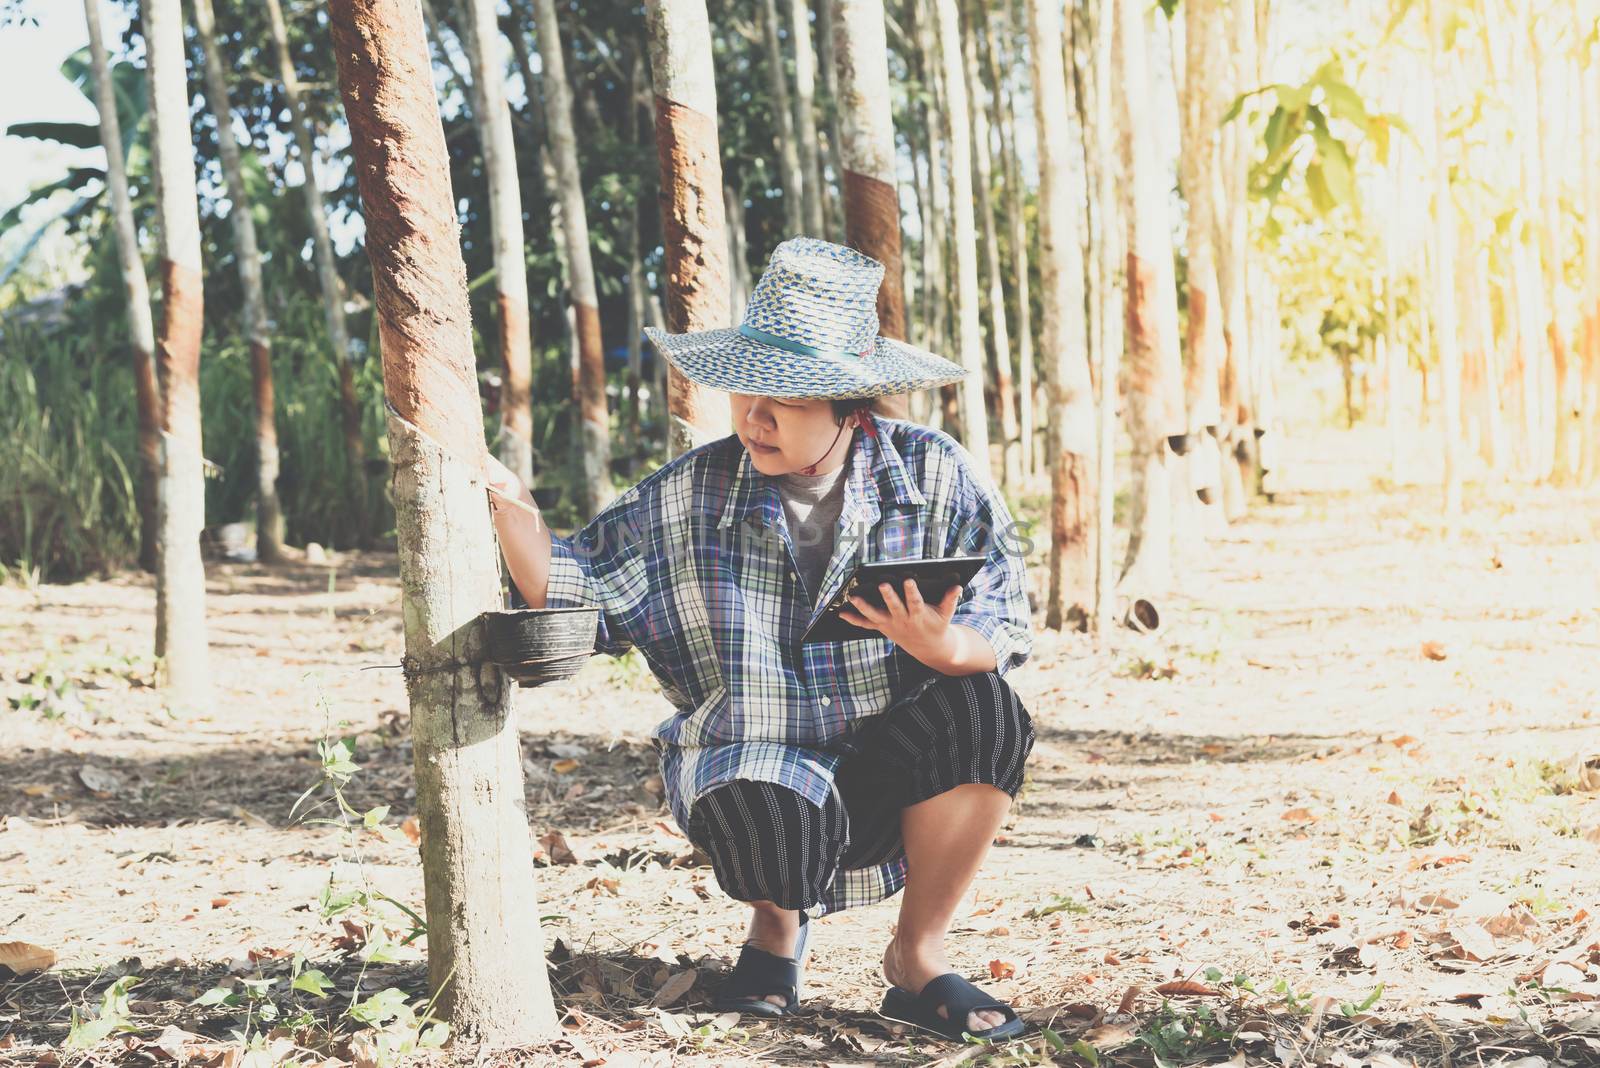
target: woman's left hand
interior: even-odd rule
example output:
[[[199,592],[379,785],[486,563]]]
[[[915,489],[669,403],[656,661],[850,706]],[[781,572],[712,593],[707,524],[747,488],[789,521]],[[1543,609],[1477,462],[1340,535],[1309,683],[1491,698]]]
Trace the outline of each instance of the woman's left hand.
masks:
[[[925,602],[914,579],[906,579],[903,598],[890,583],[879,583],[885,606],[879,609],[858,595],[850,595],[848,599],[855,608],[855,612],[845,609],[840,611],[840,618],[862,628],[877,631],[920,661],[931,663],[944,659],[951,638],[950,623],[962,591],[962,586],[952,587],[937,605]]]

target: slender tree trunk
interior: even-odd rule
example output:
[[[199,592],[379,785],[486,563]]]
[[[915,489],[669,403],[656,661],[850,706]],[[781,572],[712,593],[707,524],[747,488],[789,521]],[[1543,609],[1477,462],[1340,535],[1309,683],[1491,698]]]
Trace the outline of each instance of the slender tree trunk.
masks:
[[[1221,472],[1224,516],[1230,523],[1244,517],[1253,479],[1247,480],[1243,472],[1253,445],[1254,414],[1245,386],[1250,351],[1248,289],[1250,284],[1249,251],[1249,172],[1256,136],[1249,122],[1249,106],[1226,130],[1218,163],[1224,191],[1219,200],[1224,222],[1217,258],[1224,346],[1218,380],[1220,422],[1218,437],[1224,452]],[[1256,27],[1252,0],[1234,0],[1230,6],[1231,97],[1256,88]]]
[[[1123,295],[1117,285],[1123,258],[1123,238],[1126,232],[1119,211],[1117,154],[1113,150],[1115,123],[1113,116],[1114,34],[1117,0],[1097,0],[1085,5],[1085,14],[1092,12],[1093,117],[1084,124],[1086,167],[1095,184],[1093,207],[1098,226],[1098,241],[1095,253],[1097,345],[1093,366],[1097,371],[1098,413],[1096,452],[1095,631],[1103,643],[1112,625],[1115,580],[1113,557],[1115,465],[1119,373],[1124,345]]]
[[[166,691],[174,707],[197,712],[210,705],[211,687],[205,604],[205,573],[199,545],[205,514],[199,393],[199,369],[203,314],[203,282],[199,220],[190,129],[182,19],[178,0],[145,0],[141,5],[152,96],[150,103],[155,171],[158,182],[157,218],[161,236],[162,320],[156,343],[161,402],[162,465],[158,493],[158,541],[156,651],[164,659]]]
[[[235,138],[225,70],[217,45],[211,0],[194,0],[195,21],[204,56],[205,92],[217,129],[219,154],[231,204],[229,214],[243,297],[242,319],[249,339],[253,388],[257,461],[257,555],[263,563],[275,563],[283,558],[283,518],[276,485],[279,469],[279,457],[276,433],[271,341],[262,282],[261,264],[250,200],[243,178],[239,149]]]
[[[959,363],[970,372],[957,386],[960,392],[962,440],[980,473],[992,479],[992,459],[989,446],[984,351],[980,319],[976,232],[972,182],[973,167],[969,107],[965,83],[957,0],[933,0],[938,18],[943,81],[949,102],[948,115],[950,130],[950,190],[954,231],[959,338]]]
[[[727,230],[729,245],[730,314],[733,319],[741,318],[750,293],[751,281],[747,267],[748,255],[745,238],[746,229],[742,194],[730,184],[724,184],[724,200],[727,216]]]
[[[942,68],[935,0],[912,0],[912,8],[916,13],[916,32],[918,64],[926,86],[927,105],[925,131],[928,141],[931,223],[926,240],[931,239],[933,256],[929,275],[931,312],[928,316],[932,341],[928,348],[949,356],[952,345],[949,327],[951,258],[949,249],[950,191],[945,155],[950,126]],[[953,434],[959,433],[960,418],[959,386],[949,385],[939,388],[938,421],[943,429]]]
[[[808,0],[788,0],[790,31],[795,53],[795,127],[802,170],[804,219],[807,234],[824,237],[826,231],[823,214],[821,173],[815,101],[816,62],[812,43]]]
[[[817,0],[818,63],[822,79],[826,118],[826,156],[836,182],[840,183],[840,193],[837,197],[824,174],[820,186],[827,229],[826,236],[831,240],[844,232],[845,226],[843,198],[844,167],[843,156],[843,134],[838,77],[839,66],[835,54],[836,37],[834,0]]]
[[[1539,46],[1539,25],[1529,26],[1537,124],[1532,132],[1539,157],[1539,243],[1546,298],[1546,323],[1547,343],[1551,358],[1551,402],[1547,408],[1551,417],[1551,454],[1550,477],[1556,484],[1570,484],[1578,479],[1577,451],[1579,428],[1575,418],[1579,407],[1573,395],[1566,338],[1567,333],[1561,321],[1562,291],[1566,288],[1564,235],[1566,228],[1559,208],[1560,161],[1548,81],[1564,72],[1565,58]]]
[[[1126,318],[1128,335],[1128,425],[1132,441],[1131,530],[1122,583],[1132,597],[1165,593],[1172,584],[1170,495],[1171,462],[1167,439],[1184,433],[1175,291],[1165,186],[1153,136],[1154,115],[1150,112],[1143,5],[1130,0],[1118,3],[1114,58],[1118,62],[1122,128],[1119,135],[1129,197]]]
[[[337,272],[322,196],[316,177],[316,153],[310,119],[288,44],[287,33],[279,0],[266,0],[272,36],[289,109],[291,126],[303,170],[302,190],[313,237],[313,251],[329,341],[339,374],[342,424],[348,468],[355,491],[352,505],[355,510],[358,544],[364,544],[369,536],[364,445],[360,405],[355,391],[353,358],[348,337],[343,302],[342,284]]]
[[[1011,273],[1017,304],[1017,333],[1018,373],[1016,387],[1017,421],[1021,474],[1024,479],[1031,479],[1035,470],[1036,455],[1034,405],[1034,357],[1031,297],[1029,235],[1023,211],[1026,192],[1023,188],[1014,131],[1016,121],[1014,103],[997,56],[1001,51],[986,32],[989,79],[996,94],[996,108],[1004,172],[1006,221],[1010,244]],[[998,34],[1009,60],[1012,39],[1011,0],[1005,0],[996,7]],[[1007,63],[1006,71],[1022,65]]]
[[[420,0],[428,34],[448,74],[448,80],[455,90],[461,94],[463,102],[470,107],[476,108],[468,78],[447,46],[436,10],[431,0]]]
[[[1060,8],[1051,0],[1028,0],[1027,12],[1040,176],[1039,213],[1041,259],[1042,335],[1049,403],[1047,424],[1051,482],[1051,542],[1046,625],[1053,629],[1086,627],[1093,601],[1095,546],[1092,516],[1096,493],[1093,463],[1096,421],[1086,347],[1083,264],[1076,223],[1086,193],[1065,136],[1070,117],[1063,57],[1064,28]]]
[[[655,96],[656,142],[661,174],[661,222],[666,265],[667,322],[672,333],[726,326],[730,323],[726,222],[717,131],[717,109],[709,23],[704,0],[647,0],[648,44]],[[669,452],[674,456],[732,431],[728,408],[673,369],[668,370]]]
[[[1462,505],[1459,450],[1460,386],[1460,352],[1453,277],[1456,229],[1455,208],[1450,189],[1449,161],[1445,157],[1444,108],[1439,87],[1445,80],[1443,68],[1445,52],[1443,17],[1437,0],[1428,0],[1427,13],[1430,47],[1432,121],[1430,128],[1430,159],[1433,169],[1434,196],[1431,217],[1433,228],[1433,307],[1442,383],[1443,484],[1445,517],[1448,526],[1460,515]]]
[[[1206,504],[1221,497],[1222,457],[1215,444],[1221,432],[1222,417],[1218,381],[1226,354],[1217,266],[1218,126],[1222,111],[1215,80],[1225,54],[1220,34],[1224,16],[1215,0],[1190,0],[1184,14],[1184,79],[1180,107],[1183,129],[1180,182],[1188,210],[1188,362],[1185,378],[1188,435],[1195,452],[1194,487]]]
[[[773,98],[778,130],[777,150],[786,229],[789,237],[802,234],[807,226],[805,205],[804,174],[798,148],[783,52],[778,34],[779,16],[775,0],[763,0],[763,27],[765,39],[770,90]],[[705,62],[711,62],[708,54]]]
[[[409,0],[330,0],[329,12],[372,262],[392,449],[409,693],[425,888],[430,984],[456,1036],[499,1047],[535,1042],[559,1034],[546,972],[522,790],[520,748],[505,675],[483,657],[482,613],[496,609],[500,599],[494,540],[480,482],[485,451],[466,289],[443,130],[436,105],[420,9]]]
[[[1016,488],[1021,478],[1020,444],[1017,433],[1011,349],[993,205],[992,149],[987,108],[983,99],[983,83],[978,71],[975,39],[988,30],[981,20],[981,5],[976,11],[969,7],[969,31],[963,37],[962,53],[964,81],[970,103],[970,132],[972,136],[973,180],[976,190],[985,264],[988,278],[988,303],[994,354],[996,394],[1002,437],[1002,477],[1005,485]]]
[[[832,11],[833,42],[830,50],[836,59],[837,105],[842,139],[841,148],[846,243],[884,264],[885,274],[876,300],[880,335],[903,341],[907,339],[895,146],[882,0],[822,0]],[[900,395],[879,400],[874,409],[887,416],[904,419],[909,417],[908,397]]]
[[[557,172],[566,242],[568,279],[580,350],[579,414],[582,428],[583,502],[585,514],[594,515],[615,496],[610,475],[610,440],[601,327],[571,102],[554,0],[533,0],[542,66],[546,121]],[[478,3],[489,3],[493,0],[474,0]]]
[[[95,99],[100,120],[101,140],[107,156],[107,177],[118,249],[118,261],[128,319],[136,402],[138,456],[136,498],[140,519],[140,566],[149,572],[157,568],[158,505],[156,495],[161,473],[161,408],[154,363],[155,339],[148,284],[140,251],[129,191],[120,124],[99,15],[99,0],[84,0],[94,78]]]
[[[1580,31],[1577,35],[1580,42],[1579,87],[1581,126],[1578,166],[1581,176],[1581,192],[1583,207],[1583,288],[1579,304],[1582,328],[1581,456],[1579,480],[1584,486],[1600,480],[1600,172],[1600,73],[1600,62],[1594,54],[1594,44]],[[1576,3],[1573,16],[1579,15]]]
[[[527,485],[533,485],[531,388],[532,382],[531,326],[524,248],[523,213],[510,111],[504,88],[504,50],[493,0],[466,0],[464,14],[466,50],[472,70],[473,116],[480,140],[488,182],[492,259],[495,271],[497,344],[504,369],[500,406],[501,423],[496,451],[501,461]]]

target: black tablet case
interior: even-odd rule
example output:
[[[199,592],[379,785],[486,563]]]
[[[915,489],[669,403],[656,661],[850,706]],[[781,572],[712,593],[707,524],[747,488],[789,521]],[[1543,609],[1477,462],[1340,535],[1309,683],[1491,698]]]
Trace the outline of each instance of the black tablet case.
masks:
[[[904,580],[913,577],[924,600],[931,604],[938,604],[952,586],[966,584],[981,570],[986,558],[982,554],[941,558],[894,560],[859,563],[822,614],[817,617],[801,638],[802,642],[841,641],[884,637],[879,632],[862,628],[841,619],[838,614],[843,608],[855,611],[847,597],[856,594],[881,607],[882,598],[878,588],[880,582],[889,581],[903,597]]]

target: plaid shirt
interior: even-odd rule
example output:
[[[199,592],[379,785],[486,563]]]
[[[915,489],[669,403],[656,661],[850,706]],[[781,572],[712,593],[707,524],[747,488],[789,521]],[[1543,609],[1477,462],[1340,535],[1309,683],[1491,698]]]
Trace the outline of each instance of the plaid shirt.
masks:
[[[818,598],[800,580],[775,480],[757,471],[736,434],[706,444],[671,461],[623,493],[574,536],[553,538],[547,606],[600,606],[597,650],[615,656],[637,646],[677,711],[653,730],[672,814],[684,829],[695,799],[729,780],[766,780],[793,789],[819,807],[828,799],[838,761],[850,752],[852,725],[916,696],[938,676],[886,638],[801,644],[800,635],[847,578],[856,558],[882,560],[982,553],[989,559],[962,593],[952,620],[987,637],[1001,673],[1024,662],[1032,649],[1020,534],[1001,496],[973,471],[964,449],[944,432],[902,421],[878,418],[876,438],[854,430],[838,531]],[[896,863],[839,872],[814,914],[882,900],[904,885],[904,855]]]

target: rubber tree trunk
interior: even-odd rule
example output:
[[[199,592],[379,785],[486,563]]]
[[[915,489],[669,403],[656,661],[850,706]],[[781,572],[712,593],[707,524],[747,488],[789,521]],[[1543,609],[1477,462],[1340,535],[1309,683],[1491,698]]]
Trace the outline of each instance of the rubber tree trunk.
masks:
[[[1187,207],[1188,300],[1187,341],[1189,359],[1185,370],[1186,430],[1197,461],[1192,468],[1195,491],[1201,495],[1208,530],[1224,517],[1209,507],[1214,502],[1220,510],[1223,459],[1218,443],[1221,427],[1219,377],[1225,354],[1217,264],[1218,125],[1222,113],[1216,79],[1225,55],[1220,33],[1224,17],[1217,0],[1191,0],[1184,8],[1184,74],[1179,104],[1183,130],[1179,180]]]
[[[1022,64],[1010,63],[1012,37],[1011,0],[996,6],[997,35],[986,34],[989,81],[996,94],[996,109],[1004,171],[1006,224],[1009,236],[1010,274],[1017,304],[1017,338],[1018,372],[1016,385],[1017,433],[1020,449],[1021,475],[1030,480],[1035,470],[1036,454],[1035,442],[1034,361],[1029,236],[1023,208],[1027,194],[1023,187],[1015,137],[1016,114],[1013,98],[1003,73]],[[996,59],[1004,51],[1009,63],[1003,68]]]
[[[1594,53],[1594,43],[1579,35],[1585,41],[1581,53],[1580,71],[1581,129],[1579,163],[1583,209],[1583,289],[1579,304],[1582,328],[1582,387],[1581,402],[1583,437],[1579,478],[1584,485],[1600,480],[1600,150],[1600,65]]]
[[[1084,629],[1093,604],[1095,554],[1093,511],[1097,494],[1094,480],[1095,414],[1086,343],[1083,264],[1077,224],[1086,192],[1069,140],[1060,133],[1069,127],[1070,113],[1063,60],[1064,29],[1060,7],[1052,0],[1028,0],[1028,31],[1040,176],[1038,208],[1041,258],[1041,347],[1047,355],[1045,366],[1049,402],[1047,454],[1051,477],[1051,540],[1046,627]]]
[[[885,337],[907,340],[903,280],[904,271],[896,174],[896,156],[887,55],[883,0],[822,0],[832,8],[833,43],[831,50],[836,62],[846,243],[885,265],[885,274],[876,300],[880,333]],[[903,394],[881,399],[874,407],[880,414],[901,419],[909,418],[908,397]]]
[[[579,346],[579,410],[583,475],[582,504],[586,515],[594,515],[615,496],[610,477],[610,439],[601,326],[570,93],[554,0],[534,0],[536,31],[542,64],[542,81],[547,130],[557,173],[558,195],[561,203],[567,256],[568,283]],[[493,0],[473,0],[477,3],[492,4]]]
[[[211,0],[194,0],[195,22],[204,57],[205,94],[216,125],[219,154],[230,201],[229,222],[233,237],[243,299],[242,317],[249,343],[253,390],[257,463],[257,556],[263,563],[276,563],[283,558],[284,522],[276,484],[280,466],[275,421],[274,385],[271,352],[272,339],[266,311],[260,256],[249,194],[243,178],[239,148],[235,136],[225,68],[215,40],[215,22]]]
[[[1124,347],[1123,293],[1118,287],[1126,231],[1120,216],[1118,154],[1112,150],[1117,137],[1113,103],[1115,59],[1114,44],[1117,0],[1095,0],[1085,12],[1092,11],[1092,123],[1084,124],[1094,135],[1086,138],[1086,169],[1093,175],[1095,216],[1098,220],[1098,243],[1095,252],[1097,343],[1094,366],[1097,372],[1098,416],[1096,451],[1096,482],[1097,486],[1094,630],[1103,642],[1114,619],[1116,577],[1113,560],[1115,465],[1119,373]]]
[[[809,0],[788,0],[789,28],[795,54],[795,128],[803,177],[803,202],[805,233],[819,237],[826,237],[822,195],[822,184],[815,98],[816,61],[811,34]]]
[[[1220,421],[1218,439],[1224,455],[1221,473],[1224,516],[1230,523],[1244,516],[1251,490],[1240,457],[1250,455],[1254,415],[1245,385],[1250,350],[1248,288],[1250,283],[1249,242],[1249,172],[1257,136],[1250,122],[1252,108],[1248,103],[1245,111],[1227,126],[1219,166],[1223,192],[1220,198],[1224,228],[1218,247],[1218,279],[1222,305],[1224,349],[1218,380]],[[1232,84],[1227,96],[1234,97],[1258,87],[1255,9],[1250,0],[1236,0],[1228,5]]]
[[[916,17],[915,33],[917,66],[923,82],[923,115],[922,134],[925,139],[929,193],[924,202],[925,214],[922,231],[923,321],[926,334],[925,347],[940,354],[948,353],[947,309],[948,305],[948,246],[946,226],[949,218],[949,187],[945,177],[944,148],[946,121],[938,72],[940,62],[935,24],[930,0],[911,0]],[[954,395],[953,387],[947,387],[940,392]]]
[[[1433,252],[1433,306],[1435,318],[1434,336],[1438,347],[1442,387],[1443,481],[1444,511],[1448,521],[1461,515],[1460,432],[1460,403],[1461,369],[1454,278],[1456,222],[1454,201],[1450,189],[1450,162],[1445,155],[1444,122],[1446,117],[1439,87],[1444,78],[1444,24],[1438,0],[1429,0],[1427,11],[1432,74],[1430,144],[1434,197],[1431,215]]]
[[[1134,0],[1119,0],[1114,34],[1121,119],[1120,139],[1129,203],[1124,215],[1128,225],[1126,322],[1127,326],[1127,420],[1132,449],[1130,537],[1121,585],[1134,597],[1165,593],[1172,583],[1170,491],[1172,468],[1168,439],[1184,433],[1177,313],[1164,170],[1157,155],[1146,62],[1144,5]]]
[[[798,148],[783,51],[778,32],[780,18],[775,0],[763,0],[762,21],[766,49],[769,86],[773,101],[778,133],[777,150],[785,223],[789,236],[804,234],[806,225],[804,173]],[[709,52],[705,60],[710,61]]]
[[[730,325],[726,222],[717,130],[717,112],[710,28],[704,0],[647,0],[648,44],[655,98],[655,129],[660,172],[660,214],[666,266],[667,329],[675,333]],[[675,456],[732,431],[728,405],[682,376],[676,369],[668,369],[669,453]]]
[[[959,384],[962,440],[980,474],[992,479],[992,460],[989,449],[985,362],[980,318],[976,228],[973,200],[971,128],[964,73],[957,0],[933,0],[938,20],[942,79],[947,97],[950,146],[949,180],[956,276],[959,363],[969,372]]]
[[[118,254],[119,271],[127,313],[135,390],[138,453],[136,499],[140,520],[140,566],[152,572],[158,565],[157,548],[158,510],[156,495],[160,477],[160,442],[161,410],[154,363],[155,341],[149,290],[131,206],[120,124],[99,15],[99,0],[84,0],[90,43],[96,106],[99,113],[101,140],[107,156],[107,175]]]
[[[973,172],[987,280],[987,296],[995,372],[995,393],[1001,432],[1003,484],[1017,488],[1021,477],[1021,446],[1017,432],[1011,348],[994,211],[991,129],[977,62],[977,37],[988,35],[981,6],[968,6],[968,31],[962,39],[963,74],[970,106]]]
[[[624,247],[628,256],[627,393],[624,421],[631,462],[645,453],[640,437],[643,350],[642,339],[646,298],[640,244],[640,203],[636,198],[630,203],[623,235]],[[621,132],[624,144],[637,145],[639,138],[639,92],[643,79],[641,48],[630,47],[627,60],[628,77],[626,100]],[[652,404],[660,399],[652,397]]]
[[[212,698],[205,607],[205,573],[199,545],[205,514],[199,387],[199,368],[203,315],[203,281],[198,207],[190,130],[182,17],[179,0],[146,0],[141,5],[151,88],[150,112],[157,188],[157,221],[161,236],[162,320],[155,344],[161,401],[161,472],[158,490],[158,565],[156,575],[156,653],[164,658],[166,695],[172,707],[191,712],[207,709]]]
[[[506,676],[483,658],[482,612],[497,609],[500,598],[496,547],[480,479],[485,455],[466,283],[443,129],[437,108],[420,9],[413,0],[330,0],[329,12],[372,266],[392,456],[406,650],[404,664],[411,709],[426,907],[430,983],[457,1036],[499,1047],[531,1043],[559,1034],[546,971],[523,795],[520,749]]]
[[[1565,329],[1560,312],[1564,305],[1566,251],[1564,237],[1567,227],[1559,206],[1560,164],[1558,138],[1552,108],[1560,106],[1549,82],[1562,76],[1567,65],[1564,52],[1541,46],[1539,26],[1527,28],[1532,44],[1532,74],[1538,118],[1535,130],[1541,180],[1539,185],[1540,251],[1547,302],[1546,340],[1551,357],[1551,480],[1558,484],[1572,484],[1578,477],[1579,405],[1575,393]]]
[[[836,181],[841,183],[841,193],[837,195],[824,177],[820,187],[823,203],[823,213],[827,226],[824,236],[831,240],[838,240],[845,230],[844,207],[842,203],[842,184],[845,171],[842,150],[843,137],[838,78],[838,62],[835,55],[837,32],[834,26],[836,14],[833,0],[817,0],[817,17],[818,63],[823,88],[825,119],[827,133],[825,155]],[[902,294],[902,306],[906,300]]]
[[[290,52],[280,0],[265,0],[279,69],[289,107],[290,121],[303,173],[302,190],[313,239],[313,252],[328,339],[339,374],[342,429],[351,483],[355,488],[352,505],[355,510],[358,544],[364,544],[369,536],[364,446],[361,413],[354,382],[354,368],[344,311],[342,285],[336,267],[323,200],[316,176],[316,149],[304,96]]]
[[[531,330],[524,244],[523,214],[510,109],[504,89],[505,53],[496,15],[496,0],[465,0],[467,54],[472,68],[473,114],[482,147],[488,182],[492,256],[495,273],[498,344],[504,371],[500,403],[501,426],[496,451],[501,461],[527,485],[533,485],[531,390],[532,374]]]
[[[748,254],[745,238],[745,219],[742,193],[730,184],[724,184],[724,201],[727,217],[726,228],[729,242],[730,316],[736,319],[742,317],[752,286],[747,270]]]

